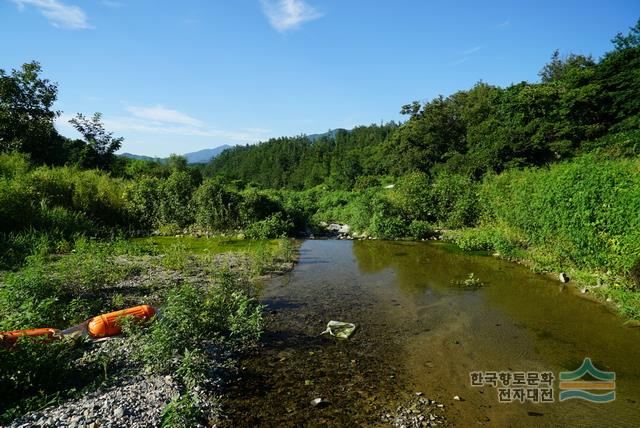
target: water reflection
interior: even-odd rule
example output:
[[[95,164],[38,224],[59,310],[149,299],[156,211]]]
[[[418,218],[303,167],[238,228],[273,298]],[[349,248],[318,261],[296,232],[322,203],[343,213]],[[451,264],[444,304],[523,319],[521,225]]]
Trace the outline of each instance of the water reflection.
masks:
[[[263,349],[243,362],[247,369],[245,381],[238,384],[226,406],[231,412],[233,425],[347,425],[372,425],[379,421],[378,414],[395,406],[418,389],[446,403],[452,425],[533,426],[640,426],[640,413],[637,406],[640,396],[640,331],[622,326],[622,322],[602,306],[577,297],[566,287],[517,265],[485,257],[463,255],[432,243],[365,241],[307,241],[302,245],[300,263],[288,277],[274,279],[264,289],[263,298],[269,309]],[[544,405],[522,404],[499,405],[494,391],[469,387],[469,370],[574,370],[586,355],[602,370],[616,371],[618,399],[612,404],[598,405],[575,401]],[[331,319],[354,322],[362,327],[347,343],[317,336]],[[462,290],[451,283],[465,278],[472,272],[487,285],[477,290]],[[309,408],[309,401],[317,396],[328,398],[334,404],[322,410]],[[453,395],[465,396],[465,402],[453,402]]]

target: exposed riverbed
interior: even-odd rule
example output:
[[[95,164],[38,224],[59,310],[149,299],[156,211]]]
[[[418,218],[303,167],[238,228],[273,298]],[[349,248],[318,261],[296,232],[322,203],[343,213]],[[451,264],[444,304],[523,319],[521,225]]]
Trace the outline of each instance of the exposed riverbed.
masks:
[[[431,412],[448,426],[640,426],[640,329],[623,326],[623,321],[601,305],[578,297],[569,287],[510,263],[487,257],[460,254],[441,244],[407,242],[312,240],[302,243],[299,263],[290,274],[270,280],[261,291],[261,298],[267,306],[267,325],[262,348],[242,360],[243,369],[224,404],[230,425],[239,426],[323,426],[386,425],[385,415],[393,415],[399,406],[411,407],[414,412]],[[536,371],[557,373],[577,369],[585,357],[590,357],[598,369],[616,372],[616,401],[600,405],[579,400],[558,401],[558,379],[554,381],[554,404],[499,403],[497,388],[470,386],[470,371]],[[349,341],[319,335],[329,320],[352,321],[361,327]],[[478,289],[462,289],[451,282],[466,278],[471,272],[486,285]],[[444,404],[444,408],[425,409],[416,403],[416,392]],[[315,407],[309,403],[315,398],[323,398],[331,404]]]

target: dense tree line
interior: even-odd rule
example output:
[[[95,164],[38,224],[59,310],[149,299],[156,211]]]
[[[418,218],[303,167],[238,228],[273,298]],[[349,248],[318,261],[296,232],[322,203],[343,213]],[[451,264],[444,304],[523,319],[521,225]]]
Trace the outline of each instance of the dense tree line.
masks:
[[[323,183],[332,188],[351,189],[360,177],[388,175],[400,176],[413,171],[420,171],[433,175],[443,171],[463,174],[477,179],[489,172],[499,172],[513,167],[542,166],[615,142],[617,150],[632,155],[639,153],[640,149],[636,144],[640,121],[640,22],[626,35],[619,34],[613,39],[614,48],[597,61],[588,56],[570,54],[563,58],[557,51],[553,53],[551,60],[540,72],[541,81],[537,83],[522,82],[503,88],[480,82],[471,89],[457,92],[447,97],[440,96],[424,104],[414,102],[403,106],[401,112],[409,117],[406,123],[364,126],[313,141],[303,136],[273,139],[258,145],[232,148],[212,161],[205,170],[205,174],[256,183],[265,187],[302,189]]]
[[[226,150],[204,168],[204,176],[218,175],[232,180],[241,180],[248,183],[254,183],[264,187],[301,189],[310,188],[323,183],[335,187],[352,187],[360,176],[377,175],[384,173],[375,162],[379,155],[375,152],[382,144],[399,126],[393,122],[383,125],[361,126],[349,131],[342,129],[313,140],[305,136],[277,138],[258,145],[239,146]]]

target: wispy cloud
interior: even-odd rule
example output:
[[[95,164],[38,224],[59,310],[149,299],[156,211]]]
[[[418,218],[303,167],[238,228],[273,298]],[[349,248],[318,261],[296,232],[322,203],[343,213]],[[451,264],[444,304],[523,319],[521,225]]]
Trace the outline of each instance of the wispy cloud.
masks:
[[[94,28],[89,24],[87,14],[78,6],[66,4],[58,0],[11,0],[21,10],[28,6],[36,7],[40,12],[55,27],[59,28],[78,29],[85,29]]]
[[[501,29],[510,27],[511,25],[510,19],[508,19],[503,22],[496,25],[496,28]]]
[[[468,61],[469,59],[469,57],[465,57],[451,63],[451,65],[459,65],[464,63]]]
[[[237,130],[229,130],[217,129],[208,125],[202,121],[175,110],[161,106],[143,107],[128,106],[124,109],[132,115],[126,116],[104,116],[103,123],[106,129],[117,134],[121,134],[127,139],[127,133],[135,133],[155,135],[171,135],[183,137],[210,137],[245,143],[251,143],[267,139],[271,130],[260,128],[248,128]],[[63,129],[68,132],[74,132],[68,121],[73,117],[63,113],[57,120],[56,124],[59,129]]]
[[[474,47],[464,51],[460,52],[460,55],[467,56],[465,55],[470,55],[479,51],[484,48],[482,47],[484,46],[480,45],[475,47]]]
[[[483,44],[477,46],[473,47],[463,51],[459,52],[456,56],[457,56],[461,57],[450,64],[454,66],[459,65],[468,62],[474,54],[478,52],[484,48]]]
[[[303,23],[321,18],[323,14],[302,0],[260,0],[262,5],[263,10],[273,28],[280,32],[284,32],[288,30],[296,29]]]
[[[177,124],[189,126],[194,126],[198,127],[203,126],[203,122],[179,111],[166,108],[160,105],[150,107],[128,106],[127,105],[126,110],[138,118],[145,119],[156,122],[163,123]]]

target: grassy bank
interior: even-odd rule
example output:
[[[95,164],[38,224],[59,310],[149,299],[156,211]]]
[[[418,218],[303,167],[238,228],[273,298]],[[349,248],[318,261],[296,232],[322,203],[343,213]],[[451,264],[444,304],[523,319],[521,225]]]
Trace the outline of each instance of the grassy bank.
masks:
[[[385,239],[424,239],[436,235],[436,230],[442,230],[444,239],[456,244],[466,251],[487,251],[503,258],[526,263],[538,272],[566,272],[582,289],[603,299],[614,301],[622,314],[634,319],[640,319],[640,178],[640,158],[611,158],[607,152],[598,151],[543,168],[515,169],[488,176],[477,182],[461,175],[443,174],[432,177],[422,173],[411,173],[397,180],[393,188],[381,188],[352,192],[339,192],[319,198],[315,220],[336,220],[350,224],[355,234]]]
[[[212,417],[215,394],[207,385],[214,371],[230,364],[227,360],[237,349],[254,344],[261,332],[261,309],[254,295],[254,282],[264,274],[290,269],[294,248],[288,240],[246,241],[214,239],[167,238],[129,241],[98,241],[81,238],[70,245],[69,251],[62,254],[36,255],[29,257],[20,270],[3,273],[0,290],[0,331],[40,327],[67,328],[82,322],[91,316],[140,304],[150,304],[162,309],[161,316],[145,328],[127,323],[125,337],[111,341],[109,345],[96,344],[83,338],[48,343],[33,339],[20,339],[18,345],[12,348],[0,347],[0,417],[5,423],[20,415],[116,382],[121,378],[139,373],[176,374],[182,392],[165,410],[163,422],[166,426],[186,426]]]
[[[567,272],[583,289],[601,298],[615,301],[623,315],[640,320],[640,175],[640,159],[610,160],[593,154],[547,168],[508,172],[485,179],[478,191],[480,213],[476,228],[447,232],[443,237],[468,250],[488,250],[504,258],[527,262],[534,270],[544,272]]]

